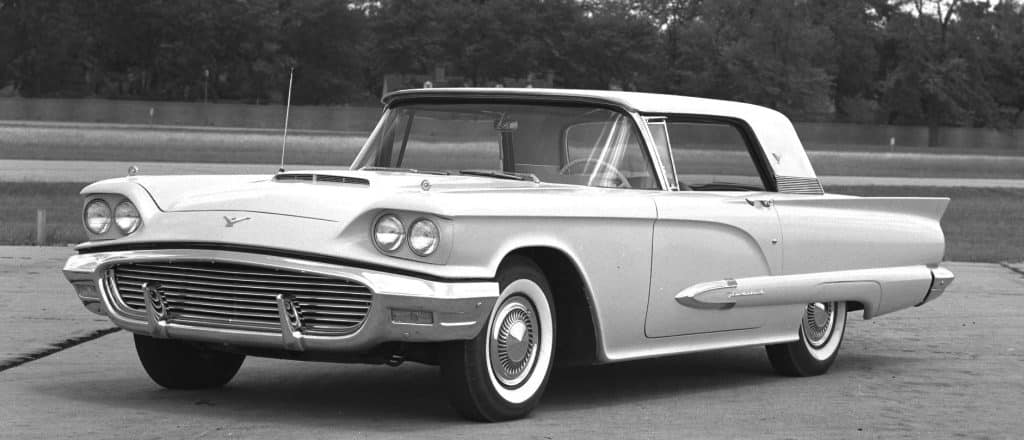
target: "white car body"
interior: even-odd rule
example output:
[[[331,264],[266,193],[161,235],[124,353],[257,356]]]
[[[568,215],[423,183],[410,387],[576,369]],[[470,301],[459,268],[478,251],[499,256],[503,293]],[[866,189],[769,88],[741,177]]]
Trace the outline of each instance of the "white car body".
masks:
[[[94,183],[81,192],[88,199],[130,200],[138,208],[142,226],[130,235],[94,234],[63,269],[89,310],[108,316],[116,325],[139,334],[252,348],[251,354],[298,358],[365,353],[385,343],[426,343],[471,339],[482,331],[500,293],[496,278],[502,262],[515,253],[536,259],[552,281],[564,355],[578,361],[601,363],[749,345],[778,344],[799,340],[799,322],[809,303],[843,301],[867,319],[924,303],[938,297],[954,276],[939,266],[945,250],[940,223],[948,198],[865,198],[824,193],[791,122],[779,112],[753,105],[687,97],[621,92],[526,89],[425,89],[395,92],[383,100],[389,109],[406,103],[465,100],[587,104],[615,109],[633,120],[658,173],[658,189],[620,189],[462,175],[428,175],[412,172],[325,169],[250,176],[133,176]],[[132,310],[119,298],[109,270],[130,263],[174,264],[181,261],[241,264],[354,280],[368,287],[372,300],[364,321],[342,333],[305,332],[289,322],[282,305],[278,327],[253,330],[226,320],[216,325],[155,314],[151,299]],[[650,115],[675,115],[727,122],[745,130],[763,174],[765,191],[680,191],[664,165],[673,160],[653,147]],[[391,254],[379,251],[370,235],[381,213],[395,213],[403,222],[426,216],[437,223],[442,237],[438,251],[424,258],[403,249]],[[402,316],[426,321],[426,315],[394,315],[416,310],[430,315],[430,322],[402,322]]]

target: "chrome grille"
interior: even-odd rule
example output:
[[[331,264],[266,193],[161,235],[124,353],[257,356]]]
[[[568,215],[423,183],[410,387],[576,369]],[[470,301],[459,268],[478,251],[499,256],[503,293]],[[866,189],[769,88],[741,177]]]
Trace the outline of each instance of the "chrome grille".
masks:
[[[354,280],[266,267],[218,262],[173,262],[169,263],[134,263],[118,265],[108,272],[108,282],[113,285],[115,293],[131,313],[144,315],[146,311],[142,285],[148,282],[160,284],[159,290],[166,302],[168,322],[271,332],[280,332],[277,296],[283,294],[291,297],[298,310],[303,332],[311,334],[341,334],[355,329],[364,321],[371,303],[372,293],[368,287]]]

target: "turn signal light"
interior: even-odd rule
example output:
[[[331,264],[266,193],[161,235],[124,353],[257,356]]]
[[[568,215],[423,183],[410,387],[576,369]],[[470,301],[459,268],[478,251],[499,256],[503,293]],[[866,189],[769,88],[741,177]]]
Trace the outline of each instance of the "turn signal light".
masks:
[[[395,309],[391,309],[391,319],[393,323],[402,324],[433,324],[433,313],[428,311],[401,310]]]

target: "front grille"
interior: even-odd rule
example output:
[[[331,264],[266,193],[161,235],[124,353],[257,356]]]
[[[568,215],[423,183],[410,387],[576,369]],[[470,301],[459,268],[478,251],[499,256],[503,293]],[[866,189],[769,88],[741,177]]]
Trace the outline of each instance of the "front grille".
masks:
[[[129,313],[145,317],[146,309],[142,286],[146,282],[157,284],[166,304],[166,319],[170,322],[204,326],[280,333],[280,321],[277,303],[277,295],[288,295],[296,306],[304,334],[343,334],[358,328],[367,316],[373,293],[364,284],[348,279],[259,266],[214,262],[172,262],[167,263],[132,263],[119,265],[108,271],[108,282]]]

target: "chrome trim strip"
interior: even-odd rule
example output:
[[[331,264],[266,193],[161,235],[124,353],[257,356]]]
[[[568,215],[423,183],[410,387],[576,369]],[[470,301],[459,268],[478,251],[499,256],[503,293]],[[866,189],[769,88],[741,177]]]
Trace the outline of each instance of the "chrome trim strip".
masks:
[[[724,280],[702,283],[689,287],[679,292],[674,298],[679,304],[693,308],[702,309],[728,309],[735,306],[735,301],[723,300],[717,293],[724,289],[731,289],[736,288],[738,284],[734,278]]]
[[[770,276],[762,276],[714,281],[697,284],[680,291],[675,300],[684,306],[705,309],[725,309],[733,307],[758,307],[808,303],[812,302],[853,301],[864,305],[864,315],[867,319],[918,303],[926,297],[928,285],[936,286],[933,278],[950,280],[953,274],[941,268],[933,269],[919,265]]]

